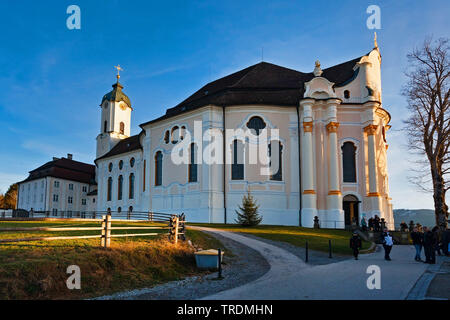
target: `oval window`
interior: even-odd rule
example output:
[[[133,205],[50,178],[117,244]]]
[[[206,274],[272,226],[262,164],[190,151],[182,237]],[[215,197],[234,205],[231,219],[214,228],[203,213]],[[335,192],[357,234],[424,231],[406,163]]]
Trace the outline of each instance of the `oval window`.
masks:
[[[110,162],[108,168],[109,172],[111,172],[113,168],[113,164],[111,163]]]
[[[119,169],[122,170],[123,166],[123,162],[121,159],[119,162]]]
[[[130,159],[130,166],[133,167],[134,167],[135,162],[135,158],[134,157]]]

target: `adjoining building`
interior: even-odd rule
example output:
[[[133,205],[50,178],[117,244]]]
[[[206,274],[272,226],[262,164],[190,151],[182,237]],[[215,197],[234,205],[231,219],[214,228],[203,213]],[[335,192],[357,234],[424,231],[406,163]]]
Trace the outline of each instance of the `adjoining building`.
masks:
[[[67,154],[67,158],[53,158],[53,160],[29,172],[29,176],[24,180],[18,183],[18,193],[17,208],[37,212],[47,212],[52,216],[58,216],[62,214],[68,216],[82,214],[97,209],[96,197],[95,166],[73,160],[71,154]]]
[[[100,211],[147,211],[177,213],[185,212],[190,222],[234,223],[236,210],[241,203],[244,194],[251,192],[258,202],[264,224],[313,226],[313,218],[318,215],[322,227],[343,228],[356,221],[376,215],[386,220],[388,226],[393,228],[393,215],[388,185],[387,160],[387,132],[390,128],[390,115],[382,104],[381,69],[381,56],[376,42],[374,49],[360,57],[322,70],[318,61],[313,72],[306,73],[265,62],[259,63],[207,84],[178,105],[169,109],[162,117],[140,124],[140,134],[131,136],[131,116],[133,109],[129,98],[124,92],[118,76],[112,91],[104,95],[100,105],[101,111],[100,132],[97,138],[96,168],[97,196],[96,209]],[[249,148],[261,142],[260,133],[268,131],[266,141],[270,162],[278,162],[278,169],[270,174],[261,175],[262,164],[248,163]],[[212,163],[203,162],[204,151],[215,142],[215,158],[225,160]],[[183,144],[187,163],[177,164],[172,156]],[[244,139],[227,136],[228,130],[251,131]],[[211,138],[211,133],[217,133],[219,138]],[[277,136],[269,135],[275,131]]]

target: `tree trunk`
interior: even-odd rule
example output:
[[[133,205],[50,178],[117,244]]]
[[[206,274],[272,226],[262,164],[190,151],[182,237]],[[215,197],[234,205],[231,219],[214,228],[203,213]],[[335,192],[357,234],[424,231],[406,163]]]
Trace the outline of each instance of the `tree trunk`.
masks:
[[[445,185],[444,180],[442,174],[438,168],[432,168],[432,174],[434,183],[433,187],[434,191],[433,196],[434,200],[436,224],[441,230],[445,230],[447,227],[448,208],[445,201]]]

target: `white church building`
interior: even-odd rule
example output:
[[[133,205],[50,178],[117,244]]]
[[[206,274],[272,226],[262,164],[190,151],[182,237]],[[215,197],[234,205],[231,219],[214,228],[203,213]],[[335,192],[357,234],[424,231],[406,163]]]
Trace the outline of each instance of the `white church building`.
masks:
[[[141,131],[138,135],[130,136],[133,105],[124,92],[118,76],[112,91],[103,96],[100,106],[101,117],[97,139],[95,182],[88,188],[98,190],[90,193],[89,204],[99,211],[147,211],[171,213],[185,213],[189,222],[234,223],[237,209],[244,195],[250,192],[257,201],[264,224],[287,225],[312,227],[315,215],[319,218],[321,227],[340,228],[350,225],[352,221],[377,215],[386,220],[388,226],[393,228],[393,214],[389,192],[386,155],[388,148],[387,135],[391,115],[383,108],[381,81],[381,55],[375,42],[375,48],[367,54],[352,60],[323,69],[317,61],[314,71],[305,73],[265,62],[254,65],[207,84],[175,107],[168,109],[162,117],[140,124]],[[270,164],[251,161],[252,150],[262,150]],[[275,170],[263,171],[268,166],[272,166],[276,163]]]

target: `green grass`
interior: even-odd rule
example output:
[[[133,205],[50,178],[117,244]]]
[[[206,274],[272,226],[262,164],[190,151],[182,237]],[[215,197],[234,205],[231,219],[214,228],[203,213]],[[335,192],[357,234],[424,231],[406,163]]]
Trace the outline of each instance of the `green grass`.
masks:
[[[349,255],[352,253],[349,247],[349,240],[351,236],[351,232],[343,230],[329,229],[315,229],[290,226],[261,225],[253,227],[243,227],[239,225],[233,224],[190,224],[193,225],[223,229],[232,232],[238,232],[251,234],[255,236],[271,240],[285,242],[301,247],[305,247],[306,240],[308,243],[308,247],[313,250],[328,252],[329,240],[332,240],[332,252],[340,254]],[[363,250],[370,248],[370,242],[362,241]]]
[[[10,243],[0,243],[0,299],[76,299],[93,297],[125,290],[147,287],[201,273],[195,266],[194,249],[184,242],[175,245],[167,241],[166,230],[113,230],[112,234],[161,232],[160,236],[112,238],[111,249],[100,248],[100,238],[94,239],[41,241]],[[0,222],[0,228],[100,226],[100,223],[92,222],[48,221],[24,221],[22,222]],[[15,239],[27,237],[100,234],[101,230],[95,231],[70,231],[60,232],[34,231],[0,232],[0,239]],[[198,247],[208,248],[223,247],[219,241],[199,231],[187,230],[187,237]],[[66,284],[67,277],[66,270],[69,265],[78,265],[81,270],[81,290],[68,290]],[[132,223],[113,222],[111,226],[155,226],[146,222]]]

